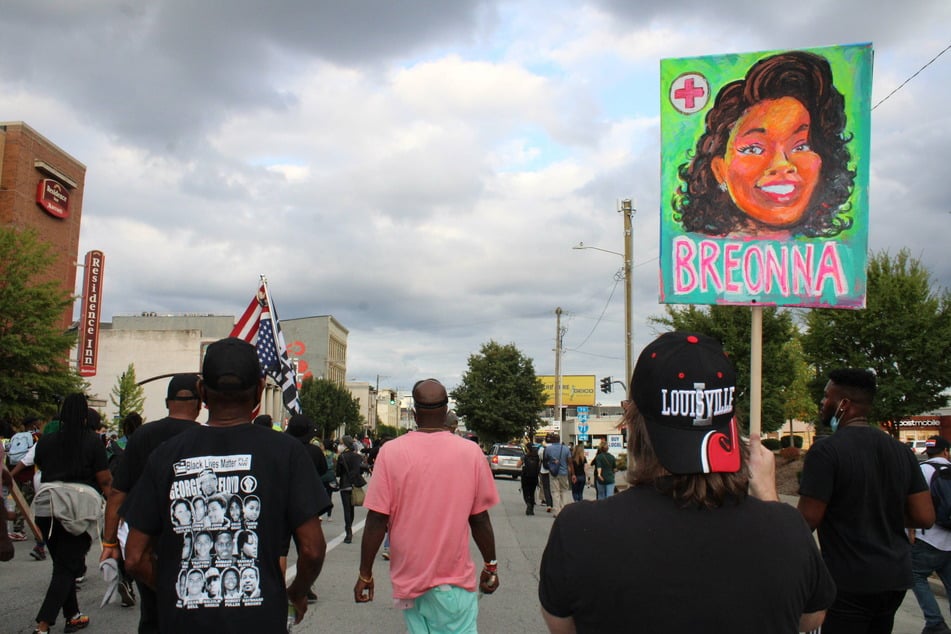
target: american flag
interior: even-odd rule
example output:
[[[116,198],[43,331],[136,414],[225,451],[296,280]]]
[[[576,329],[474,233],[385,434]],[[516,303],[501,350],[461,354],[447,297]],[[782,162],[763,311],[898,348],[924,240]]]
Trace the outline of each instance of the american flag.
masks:
[[[272,378],[282,390],[283,401],[287,409],[294,413],[302,413],[296,383],[296,374],[289,358],[277,315],[275,310],[273,322],[271,313],[272,307],[268,307],[267,294],[264,283],[262,283],[257,294],[237,322],[230,335],[244,340],[255,345],[263,373]]]

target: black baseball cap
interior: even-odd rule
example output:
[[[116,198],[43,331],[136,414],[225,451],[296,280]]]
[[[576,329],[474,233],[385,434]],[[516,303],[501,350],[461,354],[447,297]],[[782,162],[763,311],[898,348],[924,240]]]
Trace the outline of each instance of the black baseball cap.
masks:
[[[197,373],[184,373],[177,374],[169,381],[166,400],[187,400],[198,399],[197,384],[199,377]],[[182,391],[188,391],[193,396],[187,396],[179,397],[178,393]]]
[[[740,439],[734,415],[734,404],[736,377],[734,367],[716,339],[699,333],[683,332],[669,332],[660,336],[645,348],[639,356],[631,380],[631,398],[644,418],[653,449],[662,465],[673,474],[724,473],[738,472],[740,468]]]
[[[943,437],[937,435],[928,438],[926,442],[925,452],[930,456],[938,455],[951,448],[951,443]]]
[[[239,391],[247,389],[257,384],[263,375],[255,347],[249,343],[239,338],[230,337],[216,341],[209,345],[206,351],[202,369],[202,377],[205,384],[211,389],[218,391]]]

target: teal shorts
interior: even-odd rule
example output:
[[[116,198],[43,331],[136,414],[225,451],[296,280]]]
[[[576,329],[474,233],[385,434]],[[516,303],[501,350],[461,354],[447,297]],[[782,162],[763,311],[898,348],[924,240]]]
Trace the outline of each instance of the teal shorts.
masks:
[[[442,585],[433,588],[415,599],[413,606],[404,610],[404,618],[410,634],[473,634],[477,634],[478,594],[456,586]]]

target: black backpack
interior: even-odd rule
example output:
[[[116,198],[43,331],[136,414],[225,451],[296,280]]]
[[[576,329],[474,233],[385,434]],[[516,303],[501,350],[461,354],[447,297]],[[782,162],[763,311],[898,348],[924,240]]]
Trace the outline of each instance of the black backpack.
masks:
[[[524,459],[523,474],[528,476],[537,477],[540,471],[540,459],[537,453],[527,453]]]
[[[951,464],[927,461],[923,464],[931,465],[935,470],[931,477],[930,490],[935,511],[936,517],[935,525],[951,529]]]

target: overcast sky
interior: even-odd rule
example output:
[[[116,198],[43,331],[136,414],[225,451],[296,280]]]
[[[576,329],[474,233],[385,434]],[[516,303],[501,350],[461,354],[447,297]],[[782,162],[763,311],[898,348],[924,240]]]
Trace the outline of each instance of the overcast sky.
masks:
[[[883,0],[802,0],[791,5],[703,0],[482,2],[466,0],[325,0],[198,2],[190,0],[56,2],[7,0],[0,21],[0,120],[23,120],[87,166],[80,252],[98,248],[106,253],[103,318],[139,312],[241,314],[265,273],[281,318],[331,314],[349,330],[348,378],[406,390],[419,378],[435,376],[453,388],[483,342],[513,343],[533,360],[538,374],[554,373],[555,308],[564,309],[564,374],[624,375],[623,284],[614,279],[623,258],[593,250],[572,250],[579,243],[623,252],[621,197],[634,199],[634,356],[655,334],[645,319],[663,312],[658,302],[659,126],[659,60],[668,57],[873,42],[875,53],[872,104],[876,104],[950,44],[951,4],[946,0],[887,2]],[[872,111],[870,248],[895,252],[906,246],[928,266],[942,287],[951,287],[951,174],[947,165],[951,139],[951,51]],[[618,390],[602,402],[617,403]]]

